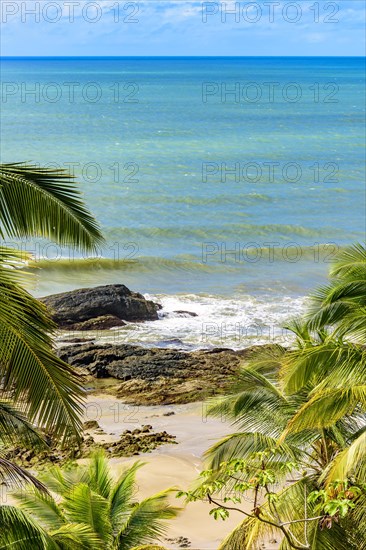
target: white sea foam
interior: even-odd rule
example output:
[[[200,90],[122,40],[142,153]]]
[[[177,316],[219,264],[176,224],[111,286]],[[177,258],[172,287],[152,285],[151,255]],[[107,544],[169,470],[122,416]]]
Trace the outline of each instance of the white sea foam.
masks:
[[[251,296],[241,296],[234,299],[220,296],[208,295],[184,294],[186,295],[145,295],[146,298],[159,302],[162,306],[158,321],[128,324],[124,327],[119,327],[111,331],[104,331],[98,335],[98,340],[153,346],[187,349],[195,349],[217,347],[227,347],[235,349],[245,348],[251,345],[275,342],[286,345],[293,341],[292,335],[282,327],[288,320],[303,313],[306,298],[282,297],[281,299],[268,296],[255,297]],[[193,316],[181,312],[191,312],[198,316]]]

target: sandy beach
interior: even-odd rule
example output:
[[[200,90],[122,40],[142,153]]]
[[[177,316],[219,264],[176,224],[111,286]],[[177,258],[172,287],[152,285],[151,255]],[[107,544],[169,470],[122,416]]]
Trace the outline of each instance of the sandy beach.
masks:
[[[85,413],[85,420],[96,420],[107,435],[92,434],[96,441],[115,441],[126,428],[132,430],[138,426],[150,424],[155,432],[165,430],[176,437],[177,444],[164,445],[147,454],[142,454],[133,458],[113,458],[110,462],[117,476],[124,465],[140,459],[147,464],[138,472],[138,494],[144,497],[168,487],[177,487],[177,479],[179,489],[187,490],[197,477],[201,469],[203,452],[218,439],[233,431],[228,423],[205,416],[205,403],[194,403],[185,405],[163,406],[139,406],[127,405],[113,396],[93,395],[88,397]],[[204,502],[197,502],[188,504],[176,520],[169,523],[167,539],[188,538],[191,544],[190,550],[216,550],[224,537],[234,529],[243,518],[239,513],[232,513],[229,519],[216,521],[209,515],[210,505]],[[164,541],[165,547],[174,550],[181,548],[178,543]],[[262,548],[273,550],[279,546],[269,544]],[[174,500],[174,505],[180,505],[184,501]],[[251,504],[249,503],[246,511],[250,511]],[[175,413],[165,417],[166,413]]]

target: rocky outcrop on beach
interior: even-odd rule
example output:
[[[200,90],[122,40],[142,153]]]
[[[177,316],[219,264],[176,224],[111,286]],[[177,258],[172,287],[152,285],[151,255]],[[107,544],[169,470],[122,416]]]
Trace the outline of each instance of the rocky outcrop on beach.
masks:
[[[142,429],[137,428],[133,430],[125,430],[118,441],[111,443],[104,443],[103,446],[109,457],[126,457],[149,452],[161,445],[167,443],[176,444],[176,436],[169,435],[165,430],[161,432],[152,432],[152,426],[147,425],[140,428]]]
[[[95,344],[90,343],[66,346],[58,350],[59,356],[69,364],[97,378],[106,378],[111,377],[122,382],[114,388],[116,395],[128,403],[141,404],[163,404],[186,403],[205,399],[210,396],[224,392],[228,387],[237,373],[243,359],[249,358],[253,352],[253,348],[237,351],[224,348],[218,348],[211,350],[200,350],[187,353],[179,350],[155,348],[146,348],[138,346],[125,344]]]
[[[132,430],[125,430],[117,441],[103,442],[97,442],[91,434],[87,432],[92,431],[99,435],[105,434],[96,421],[94,425],[84,426],[85,433],[81,440],[81,445],[70,445],[66,448],[61,449],[59,445],[53,445],[51,442],[48,447],[43,449],[32,449],[16,446],[7,450],[4,457],[15,462],[23,467],[38,467],[47,466],[52,463],[61,465],[69,460],[81,458],[88,458],[94,451],[103,449],[108,458],[115,457],[129,457],[143,453],[147,453],[164,444],[176,444],[176,437],[167,433],[166,431],[158,432],[154,432],[151,425],[146,425]]]
[[[61,329],[76,330],[91,330],[106,329],[116,326],[123,326],[126,321],[134,322],[158,319],[158,311],[161,307],[160,305],[145,299],[143,295],[131,291],[123,284],[116,284],[89,288],[85,288],[63,293],[51,295],[40,299],[47,307],[53,319]]]

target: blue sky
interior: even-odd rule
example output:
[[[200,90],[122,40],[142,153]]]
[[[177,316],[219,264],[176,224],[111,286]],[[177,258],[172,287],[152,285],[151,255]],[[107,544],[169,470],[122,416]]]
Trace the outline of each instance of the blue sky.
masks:
[[[88,0],[1,0],[1,19],[2,25],[1,56],[185,56],[237,55],[242,56],[269,55],[350,56],[365,55],[365,4],[363,0],[298,0],[294,2],[287,0],[272,0],[209,2],[178,0],[145,0],[141,1],[103,0],[94,1]]]

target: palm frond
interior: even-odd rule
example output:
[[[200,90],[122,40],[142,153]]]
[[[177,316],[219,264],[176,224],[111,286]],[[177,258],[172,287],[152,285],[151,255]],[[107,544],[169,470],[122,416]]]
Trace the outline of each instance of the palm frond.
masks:
[[[270,526],[262,522],[255,518],[246,518],[223,540],[218,549],[219,550],[263,550],[263,543],[262,541],[268,538],[278,536],[278,532]]]
[[[88,479],[88,484],[94,492],[95,492],[106,499],[110,498],[109,497],[113,482],[110,474],[110,470],[109,466],[108,461],[103,451],[99,451],[94,453],[91,457],[89,462]]]
[[[360,270],[364,272],[366,264],[366,247],[360,243],[353,244],[355,245],[347,247],[339,252],[331,268],[330,273],[330,277],[341,277],[343,278],[354,277],[354,273],[359,274]]]
[[[352,476],[361,481],[365,479],[366,475],[366,428],[364,428],[359,436],[351,444],[338,454],[332,462],[326,477],[328,484],[338,480],[343,480],[351,477]]]
[[[150,543],[160,539],[166,532],[166,528],[165,521],[174,519],[181,509],[171,506],[168,500],[171,490],[166,490],[152,496],[135,505],[127,521],[118,534],[116,540],[116,544],[119,550],[129,550],[135,546],[144,543]]]
[[[39,446],[44,445],[44,437],[27,419],[9,400],[0,399],[0,441],[4,444],[8,445],[18,443],[20,443],[31,446],[37,445]]]
[[[54,327],[44,306],[17,284],[1,284],[0,303],[0,377],[3,381],[3,391],[10,393],[11,399],[20,404],[23,413],[31,423],[35,423],[57,437],[79,436],[81,427],[82,399],[84,393],[79,376],[53,353],[51,336],[48,331]],[[0,281],[8,270],[3,267],[0,262]]]
[[[74,245],[83,250],[93,250],[98,243],[102,242],[102,236],[98,225],[95,220],[85,207],[80,194],[75,185],[73,179],[66,171],[60,170],[40,168],[34,165],[18,164],[1,164],[0,169],[0,235],[3,239],[7,236],[18,238],[38,236],[48,238],[62,245]]]
[[[111,544],[112,540],[111,526],[109,518],[108,502],[105,498],[94,492],[91,489],[87,484],[79,483],[68,493],[64,494],[63,505],[65,511],[65,515],[70,523],[80,523],[89,525],[96,534],[97,534],[107,547]]]
[[[279,467],[286,461],[293,461],[297,459],[301,456],[301,451],[298,447],[287,444],[278,445],[278,439],[270,437],[257,432],[249,432],[245,433],[241,432],[228,435],[220,440],[208,449],[205,453],[207,469],[219,470],[222,463],[231,461],[239,457],[243,460],[247,460],[255,453],[267,451],[275,448],[277,452],[274,454],[268,466],[272,468],[277,464]]]
[[[55,530],[51,531],[50,534],[53,540],[61,550],[79,550],[80,548],[84,550],[98,550],[96,549],[105,550],[105,543],[93,530],[89,525],[80,523],[68,523]]]
[[[274,380],[271,380],[257,370],[264,365],[259,363],[254,366],[251,365],[242,369],[238,375],[235,388],[239,390],[238,393],[214,399],[208,402],[207,411],[209,415],[230,420],[243,432],[258,431],[270,437],[278,437],[286,423],[291,412],[291,405]],[[264,364],[268,369],[268,358]]]
[[[366,320],[365,315],[360,316],[359,311],[366,308],[366,249],[362,244],[357,244],[340,252],[331,270],[331,279],[330,284],[317,290],[312,297],[306,316],[310,330],[316,330],[326,327],[331,327],[336,338],[342,338],[346,337],[364,341],[366,337]]]
[[[140,462],[135,462],[132,466],[126,469],[112,487],[109,498],[110,506],[110,516],[113,530],[117,532],[126,520],[131,511],[131,507],[136,489],[135,479],[137,470],[144,465]]]
[[[24,483],[31,483],[36,488],[40,491],[47,493],[48,491],[45,485],[42,483],[25,469],[8,460],[0,455],[0,479],[4,483],[12,486],[18,486]]]
[[[18,550],[30,550],[30,548],[37,548],[37,550],[59,550],[58,546],[54,543],[45,530],[36,522],[32,518],[28,516],[21,510],[14,506],[4,505],[0,507],[0,550],[7,550],[11,549]]]
[[[314,397],[307,402],[295,415],[289,423],[285,433],[297,432],[308,429],[322,429],[333,425],[340,419],[346,415],[352,413],[356,407],[360,406],[364,410],[366,407],[366,385],[360,385],[347,388],[338,388],[316,393]]]
[[[29,516],[35,519],[45,528],[51,530],[61,528],[65,522],[65,517],[62,511],[61,507],[59,507],[54,497],[35,488],[30,486],[25,486],[19,491],[13,493],[13,497],[23,511]]]

